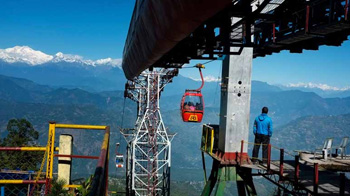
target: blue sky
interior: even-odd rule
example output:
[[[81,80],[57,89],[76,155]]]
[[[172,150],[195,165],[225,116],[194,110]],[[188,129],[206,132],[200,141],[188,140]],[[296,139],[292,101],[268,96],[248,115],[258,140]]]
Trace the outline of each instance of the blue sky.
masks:
[[[92,59],[98,59],[104,57],[122,58],[123,47],[134,5],[134,0],[2,0],[0,8],[0,48],[12,47],[16,45],[26,45],[49,54],[54,54],[60,51],[64,53],[77,54]]]
[[[49,54],[54,54],[60,51],[64,53],[80,55],[87,59],[97,59],[109,57],[116,58],[121,58],[124,45],[135,0],[20,0],[15,0],[7,1],[5,0],[1,2],[0,11],[0,48],[7,48],[19,45],[26,45]],[[283,84],[304,82],[321,83],[339,87],[343,87],[350,86],[350,82],[349,78],[350,72],[350,42],[348,41],[341,47],[321,47],[319,51],[306,51],[302,54],[291,54],[286,51],[263,58],[254,59],[253,64],[253,79],[267,82],[273,84]],[[216,61],[207,65],[207,69],[203,71],[205,75],[209,76],[219,77],[221,61]],[[193,69],[184,69],[180,73],[189,77],[198,78],[198,72]],[[195,61],[190,64],[194,64],[199,61]]]

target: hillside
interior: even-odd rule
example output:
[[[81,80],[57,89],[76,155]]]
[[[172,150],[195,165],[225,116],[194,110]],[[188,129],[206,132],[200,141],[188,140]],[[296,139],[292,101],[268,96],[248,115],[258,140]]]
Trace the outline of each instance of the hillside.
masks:
[[[5,128],[7,121],[12,118],[27,118],[40,133],[40,144],[44,145],[47,137],[48,121],[54,120],[60,123],[95,124],[103,124],[110,125],[112,130],[111,145],[111,154],[114,154],[114,143],[121,142],[121,149],[125,149],[125,142],[120,138],[119,129],[121,124],[124,99],[122,91],[90,92],[79,88],[69,89],[62,87],[58,88],[39,84],[26,79],[16,78],[5,76],[0,76],[0,133],[0,137],[4,137],[6,133]],[[321,145],[325,137],[336,137],[335,144],[339,143],[340,138],[349,133],[350,115],[350,98],[333,98],[325,99],[312,92],[292,91],[286,91],[259,81],[254,81],[252,88],[251,119],[259,114],[262,106],[267,105],[270,109],[270,115],[274,121],[275,129],[271,144],[284,148],[289,152],[297,149],[312,150],[317,146]],[[196,192],[201,189],[202,184],[198,181],[202,181],[201,158],[199,149],[202,124],[181,122],[178,108],[183,89],[178,84],[189,82],[192,86],[198,83],[185,77],[180,77],[168,86],[175,94],[164,92],[161,99],[161,108],[165,124],[172,133],[177,133],[172,144],[172,179],[176,181],[189,181],[187,182],[179,182],[173,187],[184,186],[189,190]],[[87,131],[80,132],[68,130],[60,130],[56,134],[67,133],[74,135],[74,153],[84,155],[97,155],[101,143],[102,133]],[[216,88],[217,83],[210,83],[207,90],[203,91],[205,97],[206,107],[203,122],[217,124],[219,120],[219,92]],[[136,104],[126,99],[125,110],[124,127],[134,127],[136,115]],[[80,160],[73,162],[73,167],[81,169],[75,171],[74,178],[82,177],[91,172],[95,166],[94,162],[88,163]],[[265,195],[270,192],[265,181],[259,181],[257,185]],[[111,161],[111,173],[116,174],[115,168]],[[117,176],[124,176],[124,171],[118,171]],[[207,159],[207,164],[210,168],[211,160]],[[178,188],[176,194],[184,194]],[[253,140],[251,133],[249,141]]]
[[[334,146],[340,145],[342,137],[346,136],[350,136],[350,114],[345,115],[341,115],[317,116],[308,116],[300,118],[291,122],[284,126],[278,128],[275,132],[272,142],[276,145],[284,148],[290,150],[306,150],[313,151],[317,147],[322,146],[325,139],[329,137],[334,137]]]
[[[75,88],[79,88],[87,90],[101,92],[99,91],[118,90],[123,90],[125,81],[126,81],[121,69],[118,67],[114,67],[106,65],[96,66],[88,66],[78,62],[50,62],[35,66],[29,66],[26,64],[18,63],[9,64],[0,60],[0,74],[15,77],[27,79],[43,85],[49,85],[55,87]]]
[[[112,93],[105,92],[100,94],[96,93],[92,93],[78,88],[71,89],[63,88],[55,88],[44,85],[38,84],[26,79],[10,77],[2,75],[0,75],[0,97],[5,100],[18,102],[33,103],[60,104],[59,105],[75,104],[84,105],[92,105],[97,106],[101,108],[111,108],[115,106],[122,104],[123,97],[121,97],[122,93],[121,91],[116,91]]]
[[[49,86],[41,85],[35,83],[29,80],[4,76],[0,76],[0,93],[2,109],[0,113],[0,117],[1,127],[4,127],[6,122],[12,118],[26,118],[32,122],[39,130],[41,134],[41,141],[46,140],[47,122],[51,120],[63,123],[107,124],[112,126],[112,130],[115,137],[111,142],[115,143],[119,137],[119,131],[118,129],[121,125],[123,105],[124,100],[122,91],[108,91],[97,93],[93,93],[80,89],[53,88]],[[283,91],[278,88],[262,82],[254,81],[253,86],[251,109],[251,119],[259,114],[262,106],[267,105],[270,109],[270,115],[273,119],[277,135],[279,126],[283,126],[292,121],[302,117],[314,115],[334,115],[350,113],[350,98],[341,98],[324,99],[314,93],[307,93],[299,91]],[[201,128],[202,124],[188,123],[182,122],[179,113],[179,104],[182,94],[167,95],[166,90],[161,99],[161,108],[165,124],[172,133],[178,133],[173,142],[173,156],[176,161],[173,166],[179,168],[198,168],[201,164],[201,159],[199,151]],[[208,123],[217,124],[219,121],[219,93],[215,94],[204,91],[206,106],[203,123]],[[124,127],[133,127],[136,116],[136,104],[129,100],[126,100]],[[80,141],[83,143],[90,140],[95,140],[90,135],[82,137],[78,134],[76,141]],[[181,78],[188,82],[188,78],[180,77],[168,86],[177,89],[177,83],[181,83]],[[193,85],[197,84],[192,79]]]

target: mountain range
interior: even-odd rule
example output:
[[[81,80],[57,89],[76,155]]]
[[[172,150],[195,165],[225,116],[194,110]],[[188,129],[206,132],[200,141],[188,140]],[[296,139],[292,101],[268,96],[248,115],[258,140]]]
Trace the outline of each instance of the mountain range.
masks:
[[[49,55],[37,50],[35,50],[27,46],[16,46],[12,48],[0,49],[0,59],[5,62],[10,64],[15,63],[20,63],[27,64],[31,66],[37,66],[42,64],[51,63],[57,63],[61,62],[76,63],[88,65],[93,66],[108,65],[114,67],[121,67],[121,59],[116,59],[108,58],[95,60],[85,60],[82,56],[69,54],[64,54],[61,52],[59,52],[54,55]]]
[[[15,78],[1,75],[0,78],[0,104],[2,105],[0,115],[1,128],[5,128],[6,122],[12,118],[26,118],[34,124],[40,131],[40,135],[41,141],[46,141],[47,122],[51,120],[64,123],[106,124],[111,125],[114,132],[113,143],[117,142],[116,140],[119,136],[118,129],[121,125],[124,99],[122,91],[89,92],[81,89],[53,88],[49,86],[37,84],[27,79]],[[290,123],[301,118],[309,116],[318,116],[341,115],[350,113],[350,98],[323,98],[314,93],[298,91],[284,91],[262,82],[254,81],[251,105],[251,119],[259,114],[262,106],[266,105],[270,107],[270,114],[276,127],[275,132],[277,135],[282,132],[280,127],[286,126]],[[165,124],[171,132],[178,133],[173,142],[174,148],[173,152],[175,157],[183,161],[176,161],[174,167],[196,167],[201,163],[198,151],[192,146],[199,146],[201,130],[201,124],[189,123],[185,123],[181,121],[178,108],[181,94],[167,95],[164,93],[161,99],[161,108]],[[217,98],[217,104],[212,104],[216,96],[205,96],[211,92],[204,92],[205,100],[209,103],[205,110],[205,115],[203,123],[218,123],[219,117],[219,102]],[[126,99],[125,110],[124,127],[133,127],[136,115],[136,107],[134,103]],[[180,83],[184,84],[189,78],[179,77],[180,81],[176,81],[168,86],[179,92],[180,90],[175,83]],[[82,152],[91,147],[88,142],[85,144],[79,144]],[[84,139],[79,136],[78,140],[88,141],[90,136]],[[290,148],[292,150],[299,146],[294,141],[295,146]],[[293,141],[293,136],[288,139]],[[197,83],[193,80],[189,82]],[[284,138],[279,136],[275,138]]]
[[[35,59],[28,60],[29,56],[17,54],[18,49],[5,52],[0,49],[0,138],[6,137],[6,122],[13,118],[27,118],[40,133],[39,143],[44,146],[47,139],[48,121],[55,121],[61,123],[110,125],[112,130],[111,139],[111,153],[114,154],[115,142],[121,142],[121,149],[125,149],[125,143],[119,133],[119,127],[133,128],[136,118],[136,104],[129,100],[124,100],[123,93],[125,81],[126,81],[120,66],[108,64],[108,60],[100,64],[86,63],[83,58],[73,61],[62,58],[57,61],[59,54],[46,56],[34,50]],[[275,128],[271,143],[276,146],[285,148],[289,153],[295,150],[311,150],[320,145],[326,137],[334,137],[339,144],[340,138],[350,133],[350,97],[344,96],[326,98],[310,88],[277,86],[258,81],[252,81],[251,119],[260,114],[262,106],[268,106],[270,110],[269,115],[273,120]],[[174,180],[201,180],[201,158],[199,150],[202,124],[182,122],[179,113],[179,106],[182,95],[185,89],[198,87],[201,82],[179,75],[165,89],[160,100],[163,119],[170,132],[177,133],[172,144],[172,166],[174,172],[188,171],[185,176],[174,173]],[[81,131],[61,130],[56,134],[67,133],[72,134],[74,138],[74,154],[89,155],[96,155],[101,144],[102,132]],[[205,83],[203,93],[206,108],[203,123],[217,124],[219,120],[220,94],[220,84],[216,81]],[[80,161],[75,161],[73,168],[80,167],[79,173],[74,173],[76,178],[91,172],[95,165]],[[116,172],[112,163],[110,166],[112,174]],[[27,48],[22,50],[34,52]],[[252,133],[249,140],[253,141]],[[119,175],[125,174],[119,171]]]
[[[330,86],[326,84],[303,83],[298,83],[296,84],[280,85],[276,85],[279,87],[283,90],[298,90],[306,92],[313,92],[317,94],[322,97],[327,98],[341,97],[339,98],[349,97],[350,95],[350,88],[348,87],[340,88],[332,86]]]
[[[121,68],[122,59],[113,59],[108,57],[103,59],[94,60],[86,59],[79,55],[65,54],[58,52],[54,55],[47,54],[43,52],[33,49],[27,46],[16,46],[12,48],[0,49],[0,74],[15,77],[28,79],[39,84],[50,85],[51,87],[78,88],[92,92],[111,91],[124,89],[125,78]],[[265,85],[266,89],[262,86],[255,88],[262,92],[279,91],[298,90],[306,92],[313,92],[324,98],[333,98],[338,97],[342,98],[350,96],[350,88],[343,88],[333,87],[326,84],[298,83],[299,84],[277,85]],[[198,86],[198,80],[180,76],[174,79],[174,83],[182,90]],[[219,92],[218,83],[218,79],[207,76],[204,91],[210,92],[208,96],[212,96],[213,92]],[[175,92],[173,87],[169,85],[165,90],[165,95],[171,95]]]
[[[86,60],[82,57],[77,55],[64,54],[59,52],[55,55],[49,55],[42,52],[34,50],[26,46],[16,46],[16,47],[0,50],[0,74],[15,77],[28,79],[40,84],[46,84],[54,87],[79,88],[91,91],[122,90],[126,80],[120,67],[120,60],[108,58],[96,60]]]

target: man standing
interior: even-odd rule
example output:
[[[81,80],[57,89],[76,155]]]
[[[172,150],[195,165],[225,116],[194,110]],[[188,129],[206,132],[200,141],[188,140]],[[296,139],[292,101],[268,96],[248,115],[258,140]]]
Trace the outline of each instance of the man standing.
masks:
[[[271,118],[267,116],[268,111],[268,107],[263,107],[262,110],[262,114],[257,117],[256,118],[254,122],[253,131],[253,132],[255,136],[255,143],[253,151],[253,158],[252,156],[253,163],[257,163],[258,161],[258,157],[260,146],[261,142],[262,143],[263,157],[263,162],[267,162],[268,145],[270,142],[270,138],[272,135],[273,130]]]

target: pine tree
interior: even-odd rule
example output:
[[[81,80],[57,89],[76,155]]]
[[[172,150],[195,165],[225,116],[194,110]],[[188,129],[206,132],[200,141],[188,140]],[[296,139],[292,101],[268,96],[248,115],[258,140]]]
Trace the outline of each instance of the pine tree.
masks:
[[[0,142],[0,146],[13,147],[36,146],[37,138],[38,140],[39,135],[38,131],[35,130],[30,122],[25,119],[11,119],[7,125],[7,136]],[[0,152],[0,168],[4,169],[17,170],[27,171],[28,170],[37,170],[40,165],[41,161],[43,157],[43,152],[9,151],[5,152]]]

